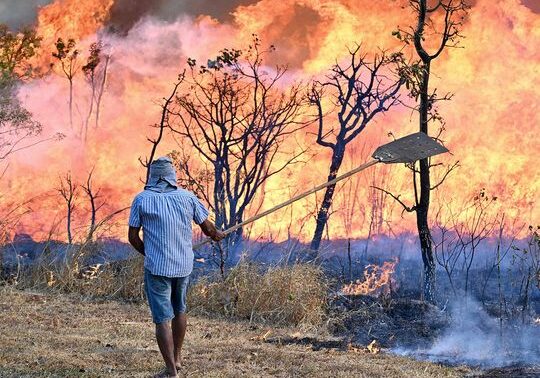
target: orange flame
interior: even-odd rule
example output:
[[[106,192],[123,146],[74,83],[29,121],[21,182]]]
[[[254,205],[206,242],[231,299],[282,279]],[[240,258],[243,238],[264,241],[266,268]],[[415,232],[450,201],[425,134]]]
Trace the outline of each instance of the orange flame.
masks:
[[[354,282],[344,286],[341,290],[342,293],[346,295],[369,295],[373,296],[388,295],[392,292],[391,291],[396,289],[396,282],[393,277],[398,260],[397,258],[392,261],[385,261],[382,266],[371,264],[367,265],[364,271],[362,280],[357,280]]]
[[[95,187],[100,187],[107,205],[101,209],[101,216],[129,205],[134,194],[141,189],[144,172],[137,159],[148,152],[147,136],[153,137],[154,129],[147,127],[159,119],[160,108],[154,104],[166,94],[188,56],[204,61],[225,47],[245,47],[252,33],[260,34],[263,42],[277,46],[276,62],[291,64],[291,76],[305,80],[325,74],[333,63],[347,56],[347,47],[358,41],[366,52],[375,52],[377,47],[391,49],[399,45],[391,33],[398,25],[404,27],[414,22],[406,1],[375,2],[364,0],[299,0],[284,2],[262,0],[234,9],[232,23],[223,23],[203,15],[197,18],[183,17],[168,23],[152,19],[142,21],[124,37],[102,32],[114,0],[57,0],[39,11],[38,31],[43,37],[42,63],[46,68],[56,37],[75,38],[82,50],[101,35],[113,50],[107,85],[103,98],[100,128],[92,130],[87,143],[80,142],[68,125],[68,83],[61,75],[48,75],[25,85],[19,94],[25,105],[45,127],[47,136],[61,131],[69,136],[62,141],[43,144],[12,157],[2,183],[3,201],[21,202],[44,192],[33,207],[33,213],[18,224],[17,232],[28,232],[37,239],[48,236],[52,224],[61,223],[65,216],[63,206],[54,191],[59,176],[70,170],[80,183],[94,166]],[[456,93],[453,100],[440,106],[447,123],[446,142],[453,155],[441,156],[437,161],[460,161],[461,166],[433,195],[433,208],[448,206],[459,207],[482,187],[497,196],[507,219],[533,223],[540,219],[540,172],[537,168],[537,127],[540,123],[538,104],[540,81],[540,18],[517,0],[500,0],[495,6],[491,0],[477,0],[464,26],[463,49],[448,49],[433,64],[432,86],[442,92]],[[413,200],[410,172],[402,167],[381,166],[359,175],[338,186],[328,230],[331,238],[361,238],[377,232],[389,234],[415,230],[413,215],[401,216],[400,206],[369,191],[374,182],[399,194],[409,205]],[[262,209],[271,207],[291,196],[314,186],[328,177],[329,152],[315,145],[311,132],[294,141],[310,147],[312,156],[308,169],[299,164],[266,182],[265,192],[256,202]],[[315,227],[312,216],[321,198],[311,197],[254,224],[250,234],[283,241],[289,234],[308,242]],[[348,149],[342,172],[364,162],[376,146],[388,141],[387,132],[402,136],[417,129],[417,121],[407,109],[392,110],[369,126],[360,138]],[[74,82],[76,123],[84,120],[91,94],[83,76],[79,73]],[[83,233],[88,223],[88,205],[81,195],[78,200],[76,228]],[[108,235],[124,237],[126,214]],[[160,147],[159,154],[166,154],[178,146],[169,137]],[[62,238],[64,226],[59,225],[57,232]]]
[[[54,44],[58,38],[62,38],[66,40],[72,38],[77,41],[93,35],[100,29],[108,18],[110,10],[115,0],[94,0],[90,1],[68,0],[57,0],[52,3],[43,7],[39,10],[37,32],[43,39],[42,45],[45,47],[44,52],[41,56],[43,60],[41,63],[46,65],[50,60],[50,53]]]

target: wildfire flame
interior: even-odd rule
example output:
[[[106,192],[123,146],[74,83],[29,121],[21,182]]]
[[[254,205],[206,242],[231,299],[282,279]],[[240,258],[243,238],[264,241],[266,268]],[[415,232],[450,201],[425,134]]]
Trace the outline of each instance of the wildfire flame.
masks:
[[[49,235],[52,225],[65,217],[62,204],[55,194],[59,176],[70,170],[79,182],[94,167],[94,178],[108,204],[101,208],[102,216],[129,205],[134,194],[140,190],[144,172],[137,159],[149,151],[146,136],[153,137],[151,125],[159,119],[160,108],[154,103],[167,94],[188,56],[204,62],[225,47],[245,48],[252,33],[257,33],[262,40],[277,47],[276,62],[290,64],[291,75],[304,80],[324,75],[334,62],[347,56],[347,47],[358,41],[366,52],[374,52],[378,48],[392,49],[400,44],[390,33],[398,26],[412,25],[414,20],[405,0],[378,2],[363,0],[299,0],[284,2],[262,0],[233,9],[231,22],[221,22],[207,16],[178,18],[174,23],[149,18],[141,21],[124,36],[104,32],[114,0],[57,0],[39,10],[37,32],[44,37],[40,64],[47,68],[56,37],[75,38],[81,50],[81,59],[85,59],[86,47],[100,38],[114,49],[103,102],[100,128],[91,131],[86,144],[76,137],[68,122],[68,82],[60,75],[49,75],[32,81],[21,88],[20,97],[25,105],[44,126],[48,136],[60,131],[69,137],[59,142],[44,143],[29,150],[32,157],[21,153],[13,156],[2,182],[3,202],[20,203],[43,192],[32,214],[19,222],[16,232],[25,232],[38,239]],[[538,196],[540,185],[540,170],[536,169],[538,111],[540,47],[540,17],[517,0],[501,0],[495,5],[491,0],[476,0],[464,25],[463,49],[447,49],[433,65],[432,87],[456,95],[451,101],[440,106],[446,121],[446,144],[454,155],[436,158],[448,162],[459,160],[461,165],[433,195],[434,207],[448,203],[459,208],[472,193],[484,187],[498,196],[509,220],[520,218],[526,223],[540,219]],[[414,216],[401,217],[400,209],[389,199],[384,209],[369,210],[370,187],[378,176],[407,203],[413,202],[410,172],[402,167],[377,167],[377,175],[368,172],[338,186],[328,230],[332,238],[371,236],[370,214],[379,213],[380,232],[390,232],[383,225],[392,224],[392,233],[415,230]],[[310,147],[313,156],[307,169],[298,165],[268,181],[265,190],[263,208],[270,208],[291,195],[312,187],[327,178],[329,153],[315,145],[311,133],[307,132],[297,142]],[[377,145],[390,141],[386,135],[390,131],[399,136],[417,130],[417,122],[407,108],[388,113],[369,127],[347,152],[342,171],[360,165]],[[320,200],[313,197],[292,205],[293,220],[280,212],[252,226],[251,234],[282,240],[290,233],[306,241],[313,235],[314,221],[304,225],[299,219],[309,219]],[[75,122],[82,123],[91,94],[81,73],[74,80]],[[83,229],[88,225],[87,206],[81,197],[76,212],[75,228]],[[373,291],[374,283],[357,283],[346,290]],[[178,146],[166,139],[157,153],[165,154]],[[126,213],[112,235],[124,237]],[[385,263],[382,269],[393,269],[396,263]],[[62,226],[56,232],[62,236]]]
[[[340,291],[345,295],[373,295],[371,296],[388,295],[396,288],[396,282],[393,277],[398,260],[394,259],[393,261],[385,261],[382,266],[371,264],[367,265],[363,274],[363,279],[359,279],[352,283],[344,286]]]

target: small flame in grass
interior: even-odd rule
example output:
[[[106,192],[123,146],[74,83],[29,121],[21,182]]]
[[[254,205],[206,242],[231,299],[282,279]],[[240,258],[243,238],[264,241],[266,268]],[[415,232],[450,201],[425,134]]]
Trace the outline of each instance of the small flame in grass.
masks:
[[[47,285],[48,287],[52,287],[56,282],[56,280],[52,271],[47,271],[46,276],[47,281]]]
[[[378,344],[377,340],[374,340],[366,347],[368,352],[372,354],[378,354],[381,350],[379,343]]]
[[[396,283],[393,277],[398,260],[397,258],[393,260],[385,262],[380,266],[373,264],[367,265],[364,271],[362,280],[357,280],[350,284],[344,286],[341,291],[346,295],[372,295],[374,296],[387,295],[396,287]]]
[[[351,343],[348,344],[348,351],[354,353],[362,353],[379,354],[381,351],[381,347],[377,340],[372,340],[372,342],[365,347],[362,347],[356,346]]]

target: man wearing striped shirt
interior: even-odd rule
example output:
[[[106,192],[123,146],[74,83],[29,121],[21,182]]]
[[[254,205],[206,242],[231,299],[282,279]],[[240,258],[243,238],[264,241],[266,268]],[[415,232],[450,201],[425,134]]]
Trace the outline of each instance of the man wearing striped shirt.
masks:
[[[153,320],[156,325],[156,334],[157,342],[167,368],[155,377],[176,377],[181,363],[181,350],[187,326],[186,312],[186,297],[188,278],[193,268],[192,231],[192,221],[200,226],[203,233],[216,241],[223,239],[225,234],[217,229],[213,223],[208,220],[208,211],[194,194],[186,190],[178,188],[176,181],[176,173],[171,160],[167,157],[161,157],[150,164],[150,175],[145,190],[137,195],[133,201],[129,221],[128,240],[138,252],[145,256],[144,265],[145,270],[144,275],[145,288]],[[141,227],[143,231],[144,241],[140,237]]]

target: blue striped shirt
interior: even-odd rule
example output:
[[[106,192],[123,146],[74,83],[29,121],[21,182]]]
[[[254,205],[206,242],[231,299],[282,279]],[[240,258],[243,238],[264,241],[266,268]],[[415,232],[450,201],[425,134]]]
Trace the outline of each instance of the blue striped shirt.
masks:
[[[145,255],[144,267],[149,270],[152,274],[169,277],[186,277],[192,272],[194,255],[192,248],[192,221],[200,225],[208,216],[208,210],[193,193],[183,189],[177,189],[166,192],[158,192],[150,190],[144,190],[135,197],[132,204],[129,220],[129,227],[142,227]]]

